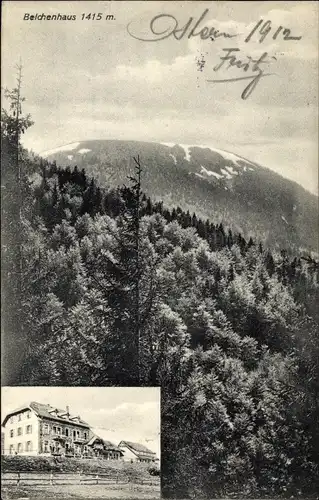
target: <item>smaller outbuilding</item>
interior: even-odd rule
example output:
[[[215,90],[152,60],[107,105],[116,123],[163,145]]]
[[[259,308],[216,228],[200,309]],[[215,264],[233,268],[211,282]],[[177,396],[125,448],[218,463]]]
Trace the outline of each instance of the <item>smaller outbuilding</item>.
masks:
[[[145,446],[141,444],[128,441],[121,441],[118,446],[122,450],[123,454],[123,460],[130,462],[144,462],[149,463],[154,462],[158,462],[158,458],[156,457],[156,453],[152,451]]]
[[[94,457],[109,460],[120,460],[124,456],[124,452],[118,447],[109,441],[107,441],[96,435],[94,435],[87,444],[88,454]]]

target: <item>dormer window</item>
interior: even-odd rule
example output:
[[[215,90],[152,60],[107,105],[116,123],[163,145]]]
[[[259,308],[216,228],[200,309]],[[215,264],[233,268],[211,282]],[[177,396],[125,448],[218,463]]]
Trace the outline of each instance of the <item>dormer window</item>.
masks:
[[[49,410],[49,413],[58,415],[59,411],[57,410],[59,409],[53,408]]]

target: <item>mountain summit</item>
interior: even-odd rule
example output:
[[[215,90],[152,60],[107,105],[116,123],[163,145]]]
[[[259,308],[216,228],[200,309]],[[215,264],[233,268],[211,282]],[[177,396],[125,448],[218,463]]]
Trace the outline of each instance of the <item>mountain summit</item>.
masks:
[[[297,184],[254,162],[229,152],[217,148],[193,145],[116,140],[90,140],[73,143],[47,151],[41,155],[50,161],[54,160],[61,166],[84,168],[88,174],[93,175],[104,185],[117,186],[126,182],[133,169],[133,156],[139,155],[144,166],[142,185],[144,192],[155,200],[162,200],[168,207],[179,206],[203,218],[208,218],[215,222],[223,222],[225,226],[242,233],[245,237],[254,236],[272,247],[290,247],[295,249],[317,252],[317,198]]]

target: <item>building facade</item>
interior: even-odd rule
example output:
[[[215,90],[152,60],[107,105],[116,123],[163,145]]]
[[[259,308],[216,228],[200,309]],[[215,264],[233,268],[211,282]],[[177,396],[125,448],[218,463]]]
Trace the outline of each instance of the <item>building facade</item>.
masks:
[[[6,416],[3,422],[4,434],[4,450],[5,454],[16,455],[51,455],[74,456],[82,456],[89,452],[87,445],[93,434],[89,425],[78,416],[71,415],[68,408],[64,410],[58,409],[48,405],[32,402],[29,406],[22,407],[12,412]]]

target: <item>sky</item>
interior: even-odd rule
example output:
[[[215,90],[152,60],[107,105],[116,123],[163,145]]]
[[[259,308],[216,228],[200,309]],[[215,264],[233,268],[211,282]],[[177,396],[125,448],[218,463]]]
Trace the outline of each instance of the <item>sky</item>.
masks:
[[[117,445],[122,440],[137,442],[143,444],[156,453],[160,458],[160,389],[155,387],[151,388],[127,388],[111,387],[104,388],[78,387],[3,387],[1,393],[1,406],[2,420],[8,412],[34,401],[64,409],[68,404],[71,414],[77,415],[90,424],[94,432],[101,437],[110,441]]]
[[[2,85],[11,88],[15,83],[15,66],[21,56],[23,72],[24,111],[30,113],[35,123],[24,135],[24,145],[38,153],[72,142],[94,139],[124,139],[212,146],[239,154],[274,170],[282,175],[299,183],[314,194],[318,192],[318,3],[309,1],[297,2],[183,1],[166,2],[152,1],[135,2],[29,1],[3,1],[2,22]],[[238,78],[259,73],[259,68],[269,76],[263,76],[247,99],[241,99],[241,93],[250,81],[212,82],[207,80]],[[197,31],[207,26],[232,36],[202,39],[198,36],[188,36],[193,26],[207,9]],[[76,15],[76,21],[25,20],[26,15],[43,14]],[[259,30],[268,21],[269,31],[262,42],[258,28],[247,43],[246,38],[260,20]],[[230,48],[236,48],[236,67],[221,59]],[[192,24],[181,39],[177,40],[172,32],[174,26],[179,30],[191,19]],[[255,66],[252,60],[246,71],[243,66],[251,58],[257,61],[265,53],[265,62]],[[82,19],[90,13],[101,14],[102,19]],[[149,24],[157,16],[162,16],[153,23],[153,33]],[[299,40],[284,40],[290,34],[285,30]],[[114,20],[106,20],[106,15],[114,15]]]

